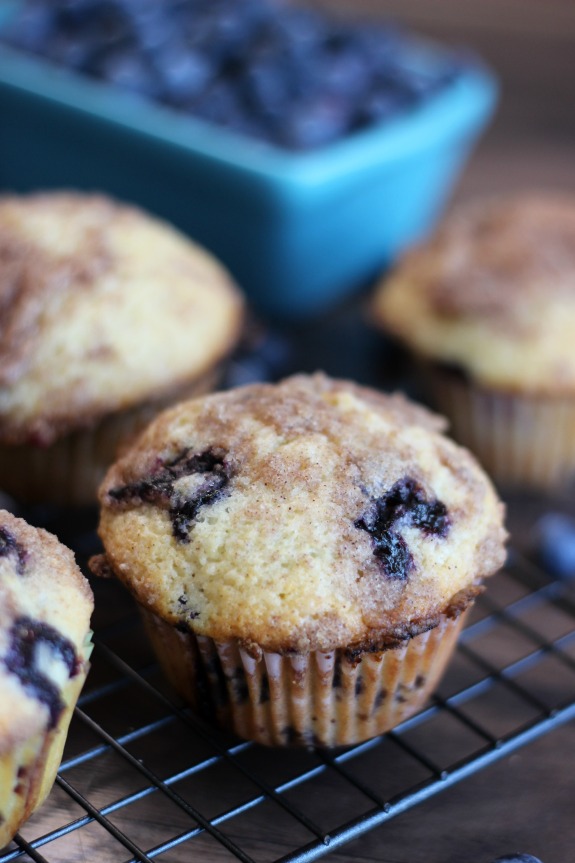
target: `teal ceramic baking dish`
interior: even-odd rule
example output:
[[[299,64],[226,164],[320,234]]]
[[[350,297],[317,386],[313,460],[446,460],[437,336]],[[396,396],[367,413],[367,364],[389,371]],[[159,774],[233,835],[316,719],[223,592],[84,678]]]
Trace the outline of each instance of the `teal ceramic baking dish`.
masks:
[[[307,318],[322,313],[345,296],[360,289],[406,247],[428,231],[440,213],[455,180],[494,108],[497,89],[493,75],[480,64],[468,63],[448,85],[412,112],[308,154],[293,154],[178,113],[0,45],[0,186],[9,192],[58,187],[102,190],[143,206],[169,220],[214,252],[231,270],[260,314],[282,320]],[[414,41],[409,61],[426,69],[446,56],[438,47]]]

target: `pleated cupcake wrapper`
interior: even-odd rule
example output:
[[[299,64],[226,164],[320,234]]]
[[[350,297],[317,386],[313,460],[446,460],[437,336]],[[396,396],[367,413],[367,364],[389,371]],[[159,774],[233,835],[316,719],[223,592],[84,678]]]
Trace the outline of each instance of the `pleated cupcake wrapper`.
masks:
[[[499,484],[552,490],[561,486],[575,473],[575,400],[564,397],[532,397],[523,394],[503,393],[483,389],[440,370],[433,370],[430,376],[436,407],[450,419],[452,435],[475,453],[484,467]]]
[[[349,660],[344,650],[283,655],[264,651],[260,659],[254,659],[236,640],[217,642],[207,637],[181,632],[150,611],[142,609],[146,627],[164,672],[174,687],[199,713],[240,736],[267,745],[339,746],[357,743],[389,730],[421,708],[435,687],[453,651],[465,614],[456,619],[443,615],[437,627],[405,641],[401,647],[374,653],[363,653],[358,660]]]
[[[43,502],[61,505],[88,505],[96,503],[97,491],[107,469],[117,456],[119,448],[125,446],[163,409],[177,401],[205,394],[213,390],[221,376],[221,370],[213,369],[195,381],[160,399],[114,413],[102,419],[93,427],[71,432],[46,447],[27,445],[0,445],[0,488],[17,499],[26,502]]]
[[[20,827],[45,800],[53,786],[60,763],[72,715],[89,669],[89,658],[93,648],[90,632],[82,650],[82,670],[67,682],[60,692],[65,706],[55,728],[37,733],[0,755],[0,849],[8,844]]]

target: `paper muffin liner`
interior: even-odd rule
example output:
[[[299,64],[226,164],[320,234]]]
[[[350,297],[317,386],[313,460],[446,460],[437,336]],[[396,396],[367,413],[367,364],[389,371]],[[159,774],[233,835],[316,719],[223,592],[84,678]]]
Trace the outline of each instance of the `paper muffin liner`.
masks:
[[[164,672],[175,689],[199,714],[244,738],[271,746],[314,746],[329,747],[354,744],[378,735],[392,728],[421,708],[435,687],[452,653],[465,616],[465,611],[456,618],[443,613],[437,626],[407,640],[397,647],[350,657],[344,649],[282,655],[262,650],[260,658],[254,658],[235,640],[217,642],[208,637],[180,631],[152,612],[141,608],[145,626]]]
[[[54,783],[61,760],[72,715],[89,670],[89,660],[93,647],[90,632],[87,636],[81,654],[81,670],[62,687],[61,694],[64,706],[58,722],[54,728],[37,733],[5,752],[0,752],[0,849],[7,845],[19,828],[46,799]]]
[[[75,431],[63,436],[47,447],[24,444],[16,445],[0,445],[0,489],[20,501],[26,503],[48,503],[67,506],[83,506],[96,504],[97,490],[110,464],[116,459],[119,450],[126,446],[159,412],[175,402],[206,394],[216,387],[221,377],[221,368],[211,370],[195,380],[154,400],[108,415],[91,427]]]
[[[439,368],[433,368],[427,373],[436,407],[450,420],[453,437],[473,451],[484,467],[498,484],[546,490],[558,489],[575,474],[575,399],[561,396],[531,396],[519,393],[501,392],[479,387],[461,376]]]

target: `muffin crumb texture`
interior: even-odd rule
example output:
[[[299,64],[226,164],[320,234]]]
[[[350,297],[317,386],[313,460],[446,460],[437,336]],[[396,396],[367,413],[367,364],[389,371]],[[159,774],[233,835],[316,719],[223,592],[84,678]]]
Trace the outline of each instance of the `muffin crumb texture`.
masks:
[[[487,478],[472,457],[441,434],[442,420],[398,395],[390,396],[320,375],[293,377],[277,385],[257,384],[187,402],[161,414],[126,455],[111,468],[100,491],[102,506],[100,532],[106,551],[105,563],[132,590],[140,604],[180,630],[224,642],[234,638],[255,658],[264,650],[285,653],[346,648],[349,653],[383,649],[435,626],[442,612],[458,613],[462,600],[478,593],[481,580],[499,568],[503,561],[504,532],[501,506]]]

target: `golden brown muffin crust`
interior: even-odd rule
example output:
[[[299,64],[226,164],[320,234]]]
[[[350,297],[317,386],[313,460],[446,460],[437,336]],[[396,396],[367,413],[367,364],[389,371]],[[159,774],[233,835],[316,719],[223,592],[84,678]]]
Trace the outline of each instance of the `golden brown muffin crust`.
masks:
[[[239,336],[243,314],[243,301],[227,273],[211,256],[168,225],[134,208],[97,195],[56,192],[33,195],[0,197],[0,439],[7,443],[36,442],[46,444],[68,430],[89,425],[105,414],[148,400],[153,401],[204,374],[231,351]]]
[[[476,202],[457,207],[432,239],[406,255],[393,272],[383,279],[376,292],[372,308],[375,321],[422,357],[460,366],[475,382],[508,390],[555,394],[572,391],[575,386],[575,356],[571,348],[575,317],[575,198],[549,193],[528,193]]]
[[[472,457],[436,431],[442,421],[398,396],[386,396],[349,383],[317,375],[293,377],[277,385],[254,385],[188,402],[164,413],[144,433],[131,451],[110,470],[102,487],[100,532],[111,569],[134,593],[138,601],[171,622],[219,640],[238,638],[253,650],[258,647],[279,652],[333,648],[376,649],[434,625],[439,614],[453,604],[455,595],[474,594],[482,578],[497,570],[503,559],[502,509],[491,486]]]
[[[19,218],[12,216],[22,212],[23,199],[16,197],[0,197],[0,318],[2,329],[2,338],[0,342],[0,383],[7,384],[25,372],[34,342],[46,319],[46,309],[58,302],[58,296],[67,291],[94,287],[99,277],[113,269],[114,256],[107,240],[107,225],[117,216],[115,205],[103,196],[92,196],[90,205],[94,212],[93,226],[85,231],[81,244],[68,254],[55,254],[22,232]],[[40,217],[43,211],[47,217],[64,222],[75,219],[79,199],[73,194],[47,195],[35,195],[28,199]]]
[[[493,319],[495,324],[514,327],[522,322],[517,318],[515,304],[528,301],[525,292],[568,294],[575,292],[575,202],[559,195],[541,196],[532,194],[493,200],[460,209],[443,227],[425,250],[426,261],[417,260],[419,253],[414,251],[415,266],[429,266],[431,257],[431,278],[429,284],[430,301],[440,314],[457,316],[470,314]]]

